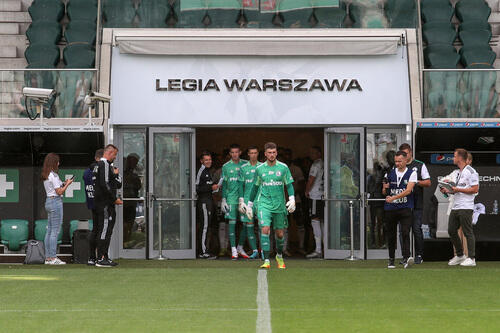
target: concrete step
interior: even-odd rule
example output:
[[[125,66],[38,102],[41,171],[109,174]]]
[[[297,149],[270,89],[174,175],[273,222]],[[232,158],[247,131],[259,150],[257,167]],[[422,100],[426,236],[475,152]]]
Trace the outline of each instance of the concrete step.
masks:
[[[26,60],[23,58],[0,58],[0,70],[3,69],[17,69],[26,68],[27,64]]]
[[[0,93],[17,93],[21,92],[24,85],[24,81],[20,82],[4,82],[1,84],[0,85]]]
[[[16,46],[3,46],[1,47],[0,48],[0,58],[16,58],[17,56],[17,50]]]
[[[34,0],[21,0],[22,10],[22,11],[26,11],[27,12],[29,7],[30,7],[33,1]]]
[[[0,22],[11,23],[9,22],[22,23],[27,23],[31,22],[31,17],[30,17],[28,12],[0,12]]]
[[[20,33],[20,28],[18,23],[0,23],[0,35],[19,35]]]
[[[22,95],[22,93],[20,92],[18,93],[0,93],[0,105],[15,104],[19,102]]]
[[[24,71],[22,70],[18,70],[14,71],[2,70],[4,71],[0,71],[0,84],[9,83],[20,82],[24,82]]]
[[[0,1],[0,11],[5,12],[18,12],[22,11],[22,4],[21,0],[4,0]]]

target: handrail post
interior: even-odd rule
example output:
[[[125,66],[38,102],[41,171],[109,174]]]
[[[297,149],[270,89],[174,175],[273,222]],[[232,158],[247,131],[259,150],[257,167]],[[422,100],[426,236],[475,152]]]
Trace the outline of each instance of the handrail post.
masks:
[[[360,258],[355,257],[354,254],[354,213],[353,200],[349,200],[350,220],[350,256],[346,258],[345,259],[345,260],[352,261],[360,260]]]

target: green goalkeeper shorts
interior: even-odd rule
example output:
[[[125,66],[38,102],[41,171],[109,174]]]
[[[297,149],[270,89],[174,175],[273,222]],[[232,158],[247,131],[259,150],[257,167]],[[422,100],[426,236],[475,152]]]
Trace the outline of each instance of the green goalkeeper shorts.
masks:
[[[229,208],[229,211],[224,215],[225,219],[232,220],[236,220],[239,213],[238,208],[239,205],[237,204],[228,204]]]
[[[274,230],[280,229],[284,229],[288,227],[288,221],[286,212],[271,212],[265,209],[258,209],[258,216],[259,224],[260,228],[273,225]]]

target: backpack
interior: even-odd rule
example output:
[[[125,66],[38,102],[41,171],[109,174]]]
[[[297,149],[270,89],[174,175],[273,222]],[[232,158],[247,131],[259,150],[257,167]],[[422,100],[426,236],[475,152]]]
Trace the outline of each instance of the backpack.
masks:
[[[45,254],[44,243],[40,241],[34,240],[29,240],[27,244],[26,256],[24,262],[24,264],[44,264],[45,262]]]
[[[92,231],[88,230],[82,230],[78,229],[73,232],[73,263],[78,264],[87,264],[89,257],[89,247],[90,249],[89,241],[89,237]]]

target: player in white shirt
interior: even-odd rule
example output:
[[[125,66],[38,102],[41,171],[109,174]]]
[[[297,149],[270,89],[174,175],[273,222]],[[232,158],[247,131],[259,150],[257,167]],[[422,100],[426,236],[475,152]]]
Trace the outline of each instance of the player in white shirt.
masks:
[[[474,206],[474,198],[479,189],[479,178],[478,174],[467,162],[468,152],[464,149],[456,149],[454,153],[454,164],[459,167],[459,172],[457,176],[456,186],[452,187],[452,192],[443,187],[441,191],[444,193],[453,193],[454,197],[448,225],[448,231],[451,240],[456,250],[456,254],[448,263],[448,265],[476,266],[475,257],[475,241],[472,224],[472,218]],[[458,232],[459,227],[462,227],[462,230],[467,240],[468,254],[468,258],[464,253],[463,247]]]
[[[321,148],[316,146],[310,148],[310,158],[314,161],[310,169],[309,176],[306,186],[305,194],[309,201],[309,208],[311,220],[316,246],[315,250],[306,256],[309,259],[318,258],[322,258],[322,235],[324,211],[324,202],[323,198],[324,192],[324,163],[322,159]]]

